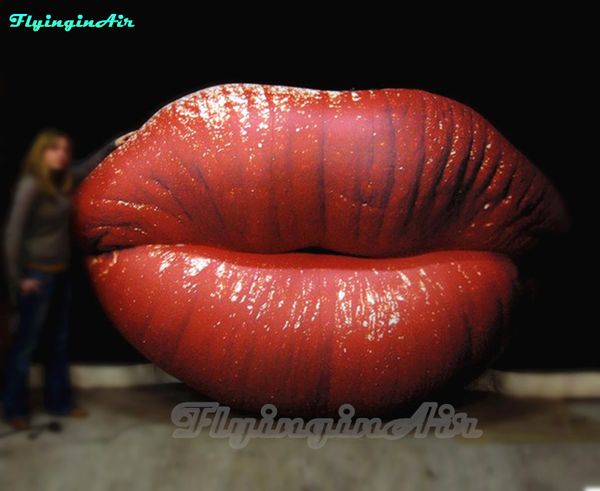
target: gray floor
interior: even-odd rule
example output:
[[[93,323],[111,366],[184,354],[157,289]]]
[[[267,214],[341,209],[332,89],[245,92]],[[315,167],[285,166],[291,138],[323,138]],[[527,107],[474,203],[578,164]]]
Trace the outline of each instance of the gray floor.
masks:
[[[181,385],[172,384],[153,388],[89,390],[80,392],[80,402],[91,411],[90,417],[80,420],[62,419],[63,433],[43,432],[32,440],[27,433],[5,435],[9,427],[0,424],[0,490],[145,490],[152,489],[311,490],[323,489],[358,490],[555,490],[583,490],[586,485],[600,485],[600,401],[552,402],[541,400],[517,400],[484,393],[465,393],[457,407],[478,419],[483,438],[441,440],[433,438],[419,439],[408,437],[398,441],[387,441],[379,439],[331,440],[320,450],[310,449],[303,439],[253,440],[242,450],[232,449],[226,440],[210,438],[206,433],[187,440],[173,438],[169,412],[177,402],[197,400],[197,396]],[[48,416],[38,413],[33,422],[40,424],[50,421]]]

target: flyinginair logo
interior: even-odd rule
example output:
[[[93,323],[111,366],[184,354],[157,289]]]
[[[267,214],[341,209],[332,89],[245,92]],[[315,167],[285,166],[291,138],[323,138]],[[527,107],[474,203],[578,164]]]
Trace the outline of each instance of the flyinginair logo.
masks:
[[[75,19],[54,19],[50,14],[46,15],[44,19],[35,19],[30,15],[26,13],[14,13],[9,16],[10,28],[23,28],[30,29],[36,32],[44,28],[49,28],[62,29],[67,32],[77,28],[131,28],[135,27],[134,21],[128,18],[123,15],[114,13],[103,19],[84,19],[83,15],[77,15]]]

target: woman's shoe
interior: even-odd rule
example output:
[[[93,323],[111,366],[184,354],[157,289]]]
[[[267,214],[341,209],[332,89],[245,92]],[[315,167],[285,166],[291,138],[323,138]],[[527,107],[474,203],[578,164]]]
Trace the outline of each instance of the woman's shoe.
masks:
[[[80,407],[75,407],[66,415],[68,416],[78,418],[82,418],[86,417],[90,414],[87,410]]]
[[[28,419],[29,418],[21,417],[15,417],[8,420],[7,421],[10,426],[16,431],[21,431],[28,430],[30,427],[30,423]]]

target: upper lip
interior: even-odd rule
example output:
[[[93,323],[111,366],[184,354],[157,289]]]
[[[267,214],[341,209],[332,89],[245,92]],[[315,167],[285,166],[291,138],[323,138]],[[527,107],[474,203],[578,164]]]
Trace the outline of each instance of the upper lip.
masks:
[[[491,125],[471,109],[453,101],[421,91],[360,91],[341,96],[328,92],[305,92],[304,111],[287,112],[261,105],[266,99],[302,97],[297,89],[245,85],[229,85],[200,91],[163,108],[139,130],[134,138],[111,154],[82,186],[78,196],[77,219],[86,248],[90,254],[150,243],[197,243],[252,252],[274,253],[316,247],[346,254],[373,257],[403,256],[443,249],[486,250],[514,255],[531,247],[542,234],[562,232],[568,224],[563,203],[550,182]],[[353,97],[362,102],[353,110],[337,113],[338,97]],[[257,102],[254,106],[243,105],[241,95]],[[208,100],[220,96],[224,102],[220,105]]]

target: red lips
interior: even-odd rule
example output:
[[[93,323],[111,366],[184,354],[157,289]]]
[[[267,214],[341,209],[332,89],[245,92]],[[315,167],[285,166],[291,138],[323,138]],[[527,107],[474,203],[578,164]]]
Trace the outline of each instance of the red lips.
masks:
[[[341,403],[351,403],[362,414],[381,414],[407,402],[420,399],[489,363],[501,347],[518,287],[516,270],[509,258],[531,247],[542,235],[560,232],[567,226],[562,202],[544,176],[477,113],[456,102],[421,91],[399,90],[339,92],[252,85],[224,85],[196,92],[159,110],[130,141],[111,154],[82,185],[77,197],[77,226],[89,255],[88,263],[94,285],[111,318],[132,343],[159,366],[209,396],[238,408],[256,410],[270,402],[287,414],[325,414],[335,412]]]

